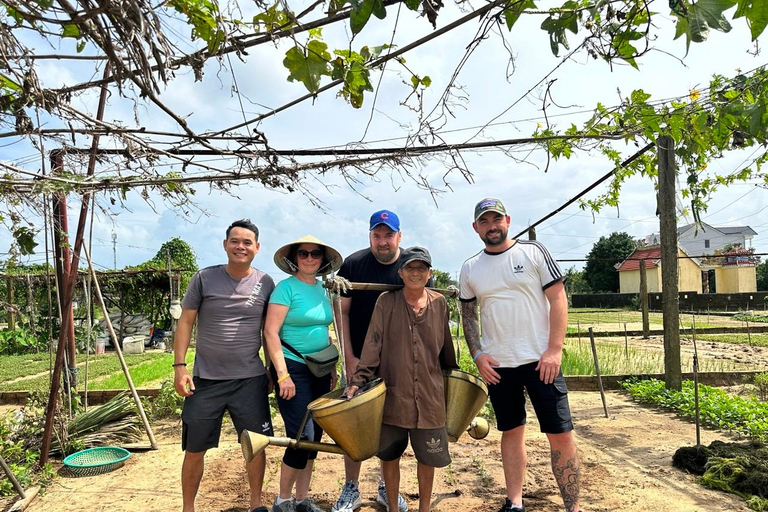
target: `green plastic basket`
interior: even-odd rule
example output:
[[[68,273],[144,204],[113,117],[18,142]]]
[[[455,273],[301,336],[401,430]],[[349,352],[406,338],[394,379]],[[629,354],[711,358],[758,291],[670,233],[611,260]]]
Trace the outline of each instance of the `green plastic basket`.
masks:
[[[83,450],[70,455],[65,458],[63,462],[67,474],[71,476],[91,476],[106,473],[114,470],[122,466],[125,460],[130,457],[130,452],[122,448],[116,447],[97,447]]]

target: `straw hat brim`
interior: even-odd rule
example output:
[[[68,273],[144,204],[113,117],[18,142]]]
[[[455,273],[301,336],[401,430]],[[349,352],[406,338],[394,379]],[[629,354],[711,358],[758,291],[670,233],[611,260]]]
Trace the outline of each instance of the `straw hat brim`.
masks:
[[[288,255],[292,246],[306,243],[321,246],[325,248],[325,258],[330,264],[320,268],[317,274],[322,276],[336,272],[342,264],[343,258],[339,252],[329,245],[310,235],[306,235],[279,248],[275,253],[273,259],[276,266],[285,273],[294,274],[295,270],[291,268],[288,262]]]

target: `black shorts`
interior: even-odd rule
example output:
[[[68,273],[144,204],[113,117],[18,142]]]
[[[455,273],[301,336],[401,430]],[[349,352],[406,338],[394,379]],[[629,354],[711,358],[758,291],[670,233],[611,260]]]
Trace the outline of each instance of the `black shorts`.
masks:
[[[300,439],[318,442],[322,439],[323,430],[311,417],[307,417],[307,408],[312,401],[329,392],[332,378],[330,374],[323,377],[317,377],[311,374],[306,364],[286,358],[285,360],[287,369],[295,386],[295,396],[288,401],[279,396],[279,384],[277,388],[277,402],[284,424],[287,437],[296,438],[300,426],[305,417],[307,418]],[[316,458],[318,451],[292,448],[286,448],[284,453],[283,460],[288,467],[301,470],[306,468],[308,460],[312,460]],[[278,382],[276,371],[273,365],[272,369],[274,382]]]
[[[535,370],[538,362],[534,362],[514,368],[494,368],[501,378],[499,383],[494,385],[488,384],[489,395],[497,420],[497,428],[501,431],[507,431],[525,424],[526,420],[525,399],[524,388],[528,394],[540,424],[540,432],[554,434],[562,433],[574,430],[567,397],[567,387],[561,371],[552,384],[546,384],[541,381],[539,372]]]
[[[267,392],[269,383],[265,375],[245,379],[225,380],[213,380],[194,377],[195,393],[185,399],[182,414],[182,449],[193,453],[202,452],[218,446],[224,410],[228,411],[239,436],[244,429],[269,436],[273,435]]]
[[[378,457],[383,461],[392,461],[401,457],[407,447],[409,438],[417,461],[427,466],[434,467],[444,467],[452,463],[448,448],[447,434],[445,427],[434,429],[409,429],[386,424],[382,424],[381,429]]]

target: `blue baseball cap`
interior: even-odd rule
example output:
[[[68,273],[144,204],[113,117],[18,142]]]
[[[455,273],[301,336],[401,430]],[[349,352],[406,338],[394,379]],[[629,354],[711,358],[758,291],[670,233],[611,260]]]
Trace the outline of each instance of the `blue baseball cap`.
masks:
[[[394,212],[387,210],[381,210],[373,214],[370,219],[370,226],[369,230],[373,230],[377,226],[382,224],[385,225],[396,232],[400,231],[400,226],[399,219]]]

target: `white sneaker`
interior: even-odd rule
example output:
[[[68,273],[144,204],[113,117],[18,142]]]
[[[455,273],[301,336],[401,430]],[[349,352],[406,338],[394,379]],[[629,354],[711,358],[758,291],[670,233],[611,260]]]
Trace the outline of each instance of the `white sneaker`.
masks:
[[[352,480],[346,482],[336,503],[332,508],[332,512],[352,512],[362,505],[360,494],[358,487]]]
[[[382,480],[379,483],[376,501],[380,504],[384,506],[387,511],[389,512],[386,489],[385,484]],[[398,512],[407,512],[408,508],[407,504],[402,495],[398,494]]]

